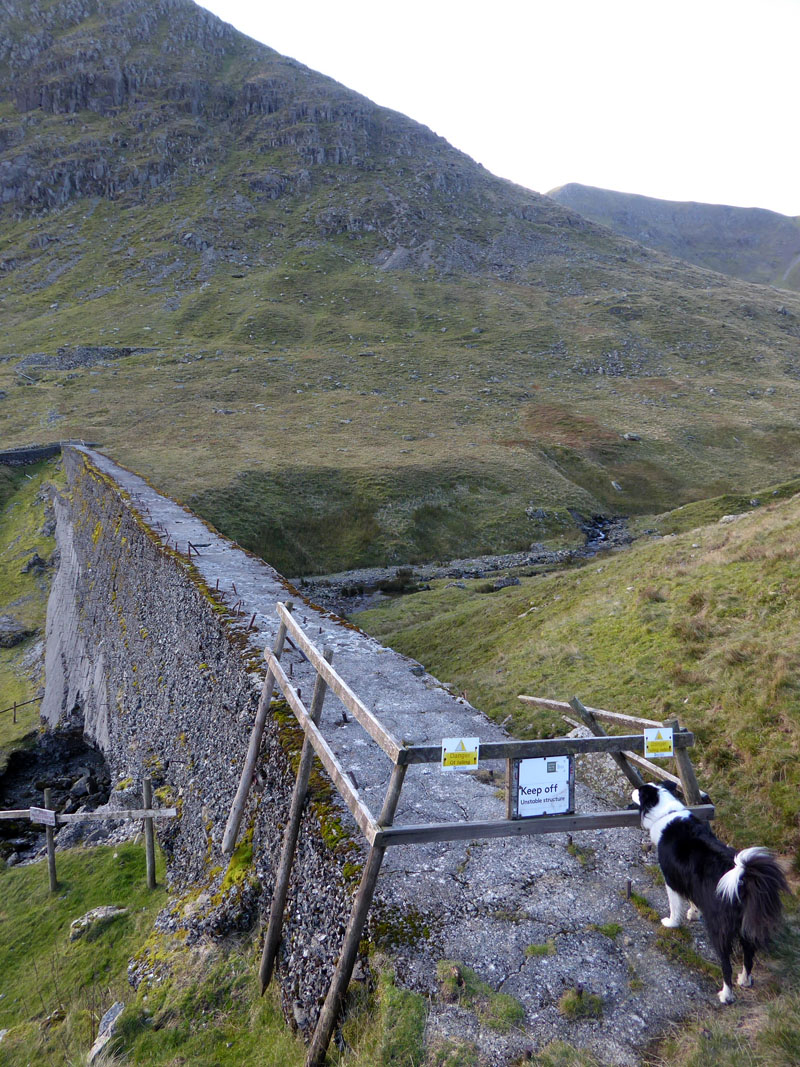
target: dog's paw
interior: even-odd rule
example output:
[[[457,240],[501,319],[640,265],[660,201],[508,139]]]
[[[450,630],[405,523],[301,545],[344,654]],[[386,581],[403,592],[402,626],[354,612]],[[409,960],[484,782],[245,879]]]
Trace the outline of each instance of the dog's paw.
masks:
[[[734,1001],[733,993],[730,987],[725,984],[722,989],[718,994],[719,1001],[723,1004],[728,1004]]]
[[[661,923],[664,927],[671,928],[676,928],[680,927],[681,923],[679,919],[673,919],[672,917],[668,916],[661,919]]]
[[[698,908],[692,903],[689,908],[686,915],[687,921],[695,921],[699,919],[701,914]]]
[[[743,968],[737,979],[737,984],[741,987],[752,987],[753,983],[752,975]]]

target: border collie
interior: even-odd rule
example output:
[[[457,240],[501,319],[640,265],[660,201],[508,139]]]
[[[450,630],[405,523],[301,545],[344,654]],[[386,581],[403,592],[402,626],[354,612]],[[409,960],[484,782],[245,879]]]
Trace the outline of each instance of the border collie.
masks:
[[[647,784],[631,793],[634,803],[640,810],[642,828],[649,830],[666,883],[670,914],[660,921],[668,928],[679,927],[685,915],[690,921],[702,914],[713,946],[720,960],[724,984],[718,996],[722,1004],[733,1002],[731,955],[734,942],[738,935],[743,951],[743,968],[737,979],[740,986],[751,986],[753,961],[756,950],[765,946],[781,919],[781,892],[789,890],[786,878],[776,860],[766,849],[755,847],[736,852],[717,838],[706,823],[696,818],[681,802],[669,786]]]

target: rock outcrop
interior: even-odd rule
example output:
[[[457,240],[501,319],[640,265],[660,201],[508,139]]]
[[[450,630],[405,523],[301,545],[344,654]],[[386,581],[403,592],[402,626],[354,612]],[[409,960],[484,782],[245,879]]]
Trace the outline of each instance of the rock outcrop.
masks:
[[[378,262],[389,264],[401,254],[405,266],[436,266],[446,271],[489,269],[509,272],[573,241],[572,232],[594,233],[594,226],[542,197],[496,179],[427,128],[385,108],[249,39],[187,0],[130,0],[41,3],[4,4],[0,19],[0,91],[10,99],[16,114],[0,124],[0,208],[24,214],[47,212],[83,198],[142,200],[160,189],[210,177],[234,155],[244,154],[239,176],[255,203],[337,190],[307,219],[320,238],[363,233],[381,236]],[[7,255],[2,269],[15,270],[17,258]],[[487,213],[497,216],[491,227],[480,221]],[[59,237],[37,234],[36,242]]]

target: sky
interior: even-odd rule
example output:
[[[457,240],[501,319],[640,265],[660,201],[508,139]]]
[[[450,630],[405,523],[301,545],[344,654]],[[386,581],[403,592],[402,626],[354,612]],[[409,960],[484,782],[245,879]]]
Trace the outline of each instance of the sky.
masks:
[[[662,198],[765,208],[800,216],[800,143],[797,112],[800,33],[800,0],[482,0],[303,0],[297,5],[256,0],[206,0],[201,4],[248,35],[363,94],[426,125],[496,174],[543,194],[569,181]]]

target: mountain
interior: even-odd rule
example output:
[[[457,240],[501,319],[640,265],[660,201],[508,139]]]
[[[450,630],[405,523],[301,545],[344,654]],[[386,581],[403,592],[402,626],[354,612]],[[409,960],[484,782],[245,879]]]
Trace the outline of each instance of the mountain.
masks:
[[[800,296],[749,284],[676,260],[616,234],[543,196],[496,178],[428,129],[245,37],[187,0],[5,0],[0,6],[0,421],[4,446],[57,438],[90,439],[290,574],[520,548],[540,538],[580,536],[572,514],[655,512],[712,493],[751,488],[795,469],[800,438]]]
[[[683,260],[748,281],[800,291],[800,217],[793,218],[768,210],[689,202],[675,202],[570,183],[546,194],[557,202],[622,235]]]

